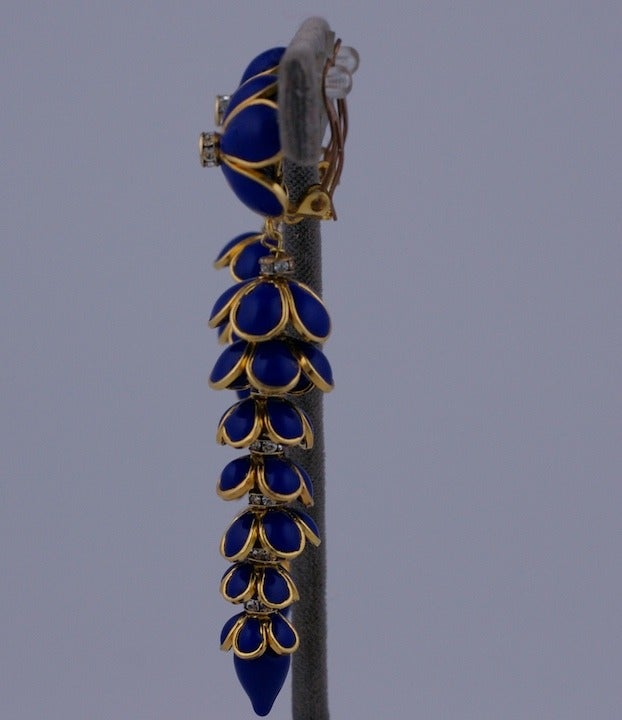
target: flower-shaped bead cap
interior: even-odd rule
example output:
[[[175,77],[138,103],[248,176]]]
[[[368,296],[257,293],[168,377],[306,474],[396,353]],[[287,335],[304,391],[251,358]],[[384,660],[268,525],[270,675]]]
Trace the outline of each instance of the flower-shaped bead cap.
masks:
[[[250,387],[266,394],[302,394],[316,387],[324,392],[329,392],[334,386],[331,367],[323,352],[309,342],[285,337],[258,343],[250,343],[244,340],[235,341],[222,352],[215,365],[209,380],[212,389],[226,389],[239,390]]]
[[[259,276],[261,269],[259,260],[270,254],[271,250],[276,245],[264,233],[248,232],[239,235],[225,245],[215,260],[214,265],[217,269],[228,267],[233,278],[237,281],[243,281]]]
[[[220,497],[226,500],[235,500],[254,490],[276,502],[290,503],[299,500],[307,506],[313,505],[313,487],[310,477],[304,469],[282,455],[271,455],[251,454],[231,461],[225,466],[218,481],[217,492]]]
[[[279,565],[275,565],[248,563],[235,563],[224,575],[221,581],[221,593],[226,600],[233,603],[241,603],[256,597],[265,608],[280,610],[287,607],[300,598],[297,589],[291,577],[286,569]]]
[[[227,650],[232,649],[237,657],[248,660],[260,657],[269,648],[278,654],[291,654],[298,648],[299,640],[296,631],[283,614],[277,612],[259,615],[242,612],[232,617],[225,624],[221,633],[221,650]]]
[[[214,306],[209,321],[210,327],[215,328],[230,322],[232,333],[239,338],[254,342],[261,342],[275,338],[282,333],[289,324],[307,341],[322,343],[329,337],[331,324],[328,313],[320,297],[309,286],[290,278],[275,276],[261,276],[245,282],[238,283],[227,290],[219,297]]]
[[[266,552],[268,556],[277,560],[286,560],[294,558],[302,553],[307,540],[316,546],[320,544],[319,530],[313,519],[306,512],[283,507],[273,507],[265,509],[248,508],[237,516],[223,535],[220,545],[220,551],[225,559],[231,562],[243,561],[251,555],[251,552],[256,546]]]
[[[219,422],[216,438],[217,442],[236,448],[248,447],[261,437],[285,446],[299,445],[304,448],[311,448],[313,444],[313,431],[308,417],[304,411],[289,401],[278,397],[265,397],[253,395],[238,402],[226,411]]]

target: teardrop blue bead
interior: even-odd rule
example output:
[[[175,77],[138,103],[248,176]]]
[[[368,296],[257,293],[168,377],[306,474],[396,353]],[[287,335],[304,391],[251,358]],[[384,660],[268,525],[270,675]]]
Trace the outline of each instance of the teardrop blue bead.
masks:
[[[270,711],[284,683],[288,673],[290,664],[290,655],[279,655],[268,648],[260,657],[252,660],[245,660],[234,655],[234,665],[239,681],[250,699],[255,713],[259,716],[266,716]]]

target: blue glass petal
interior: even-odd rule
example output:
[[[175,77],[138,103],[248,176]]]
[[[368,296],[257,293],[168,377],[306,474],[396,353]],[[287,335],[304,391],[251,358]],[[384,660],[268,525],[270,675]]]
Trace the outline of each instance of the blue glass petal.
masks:
[[[285,579],[277,569],[272,567],[266,567],[264,571],[263,588],[263,595],[270,605],[279,605],[287,601],[291,596],[290,589]]]
[[[299,510],[292,510],[291,512],[298,516],[300,520],[304,523],[311,532],[317,539],[317,543],[320,539],[320,533],[317,525],[314,519],[307,513],[303,511]]]
[[[246,613],[242,612],[235,615],[228,620],[224,625],[222,629],[220,639],[220,643],[222,644],[231,630],[233,626],[237,621],[240,618]]]
[[[238,563],[233,568],[229,569],[225,575],[229,574],[229,577],[225,585],[224,590],[229,598],[235,598],[239,597],[248,591],[249,585],[252,581],[253,577],[252,566],[246,563]]]
[[[230,301],[238,290],[246,284],[246,282],[240,282],[229,288],[219,297],[213,307],[209,320],[211,325],[213,319],[221,312]],[[228,313],[220,320],[219,325],[226,321]]]
[[[245,240],[249,238],[258,236],[258,232],[247,232],[239,235],[234,238],[227,243],[220,252],[215,260],[215,264],[219,263],[230,251]]]
[[[274,613],[271,617],[271,625],[272,633],[280,646],[284,648],[291,649],[295,647],[298,641],[295,631],[293,629],[280,613]]]
[[[311,479],[309,475],[305,469],[301,465],[296,464],[296,468],[300,473],[303,479],[304,483],[311,498],[313,498],[314,494],[313,484]]]
[[[279,655],[269,649],[259,657],[251,660],[242,659],[234,655],[234,665],[239,681],[250,699],[255,713],[259,716],[264,716],[268,715],[284,683],[288,673],[290,664],[290,655]]]
[[[262,91],[264,91],[271,86],[276,86],[277,82],[277,75],[266,74],[252,78],[240,85],[231,97],[227,106],[224,116],[224,124],[226,128],[226,119],[230,114],[234,108],[252,96],[262,93],[262,97],[270,96],[271,92],[264,95]]]
[[[221,474],[219,482],[219,488],[223,491],[227,491],[232,490],[244,482],[251,468],[251,460],[250,456],[244,456],[233,460],[226,465]]]
[[[232,264],[231,268],[234,275],[241,280],[250,279],[259,275],[261,269],[259,259],[270,254],[270,249],[258,241],[249,244],[239,253]]]
[[[250,388],[249,388],[241,390],[237,390],[237,396],[241,399],[245,399],[249,397],[250,397]]]
[[[285,441],[289,440],[293,441],[303,436],[304,428],[300,412],[293,404],[288,401],[275,398],[268,398],[266,402],[266,411],[270,425],[278,437]]]
[[[304,547],[304,538],[301,530],[294,520],[287,512],[279,510],[269,510],[262,518],[261,523],[264,530],[266,539],[271,547],[277,552],[281,554],[288,555],[301,552]]]
[[[215,364],[209,379],[212,384],[217,384],[233,371],[240,361],[248,345],[246,341],[240,340],[227,347],[221,354]]]
[[[300,341],[298,345],[301,351],[305,356],[315,372],[330,386],[334,385],[332,370],[328,360],[322,351],[318,348],[310,343]]]
[[[260,343],[254,348],[248,368],[249,375],[258,381],[260,385],[275,389],[289,387],[296,379],[300,371],[298,363],[287,344],[279,339]]]
[[[264,476],[266,484],[271,491],[278,495],[288,496],[294,494],[300,487],[300,478],[294,469],[291,463],[276,456],[265,456],[263,460],[264,468]]]
[[[236,646],[239,651],[244,654],[249,654],[257,651],[264,644],[264,638],[261,632],[262,623],[258,618],[251,616],[247,616],[245,622],[237,636],[236,641]]]
[[[294,281],[288,283],[292,296],[295,309],[295,313],[300,322],[303,327],[298,328],[301,333],[308,335],[310,339],[320,341],[326,339],[330,332],[330,319],[327,311],[322,302],[300,284]]]
[[[254,211],[265,217],[278,217],[283,213],[284,207],[276,195],[270,190],[261,185],[260,183],[240,173],[223,163],[221,166],[222,171],[231,188],[241,202]]]
[[[277,286],[269,282],[260,282],[251,291],[242,296],[232,317],[237,331],[251,338],[260,338],[278,330],[283,321],[283,315],[285,311],[281,294]]]
[[[277,67],[285,51],[285,47],[275,47],[264,51],[257,56],[249,63],[244,72],[239,84],[246,82],[249,78]]]
[[[281,149],[276,108],[261,104],[251,104],[243,109],[230,120],[220,140],[221,153],[231,157],[255,163],[267,161],[279,154]]]
[[[252,530],[254,517],[252,512],[249,511],[236,518],[225,532],[223,546],[223,555],[228,559],[233,558],[240,553],[248,541],[250,534]]]
[[[255,415],[256,407],[253,398],[248,398],[239,402],[228,410],[223,419],[222,423],[225,431],[230,440],[234,443],[243,441],[252,432],[255,425]]]

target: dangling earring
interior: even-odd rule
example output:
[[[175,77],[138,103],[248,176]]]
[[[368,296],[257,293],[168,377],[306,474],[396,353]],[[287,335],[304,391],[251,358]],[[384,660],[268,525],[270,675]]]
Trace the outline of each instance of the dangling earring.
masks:
[[[248,497],[248,505],[236,516],[222,537],[219,551],[232,565],[222,576],[220,590],[225,599],[243,608],[225,623],[221,635],[221,649],[233,651],[236,672],[258,715],[267,715],[286,678],[292,653],[299,647],[299,637],[288,617],[289,608],[300,596],[290,573],[290,563],[304,551],[306,544],[319,545],[321,535],[313,519],[302,508],[313,504],[313,483],[304,468],[285,457],[287,447],[311,448],[314,440],[310,419],[296,403],[296,398],[315,389],[328,393],[334,386],[330,364],[318,345],[324,343],[330,334],[330,317],[320,297],[309,287],[293,278],[294,260],[284,251],[281,224],[299,222],[306,217],[335,218],[332,195],[341,171],[347,122],[345,101],[324,97],[331,139],[320,162],[320,183],[312,187],[298,205],[291,205],[284,182],[278,124],[278,66],[285,48],[273,48],[254,58],[243,74],[239,88],[230,96],[216,97],[216,121],[222,131],[200,135],[200,156],[203,166],[219,165],[233,191],[244,204],[265,218],[261,231],[238,234],[217,256],[215,267],[228,267],[236,284],[223,293],[213,307],[209,322],[226,346],[212,370],[209,381],[212,388],[235,390],[239,399],[223,415],[218,425],[217,442],[249,452],[225,465],[218,481],[217,494],[226,501]],[[326,88],[334,57],[326,65],[323,81]]]

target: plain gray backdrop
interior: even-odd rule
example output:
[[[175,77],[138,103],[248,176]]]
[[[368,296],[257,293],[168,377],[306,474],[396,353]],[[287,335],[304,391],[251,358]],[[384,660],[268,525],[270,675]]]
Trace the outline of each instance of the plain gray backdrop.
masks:
[[[206,379],[220,349],[206,322],[212,303],[232,280],[210,266],[217,252],[234,234],[259,228],[259,219],[240,205],[218,170],[202,170],[197,159],[197,133],[213,128],[212,96],[234,89],[248,60],[268,46],[287,44],[304,18],[319,13],[362,57],[351,98],[345,171],[334,199],[340,220],[323,226],[325,298],[335,326],[326,348],[338,384],[325,403],[327,442],[329,667],[334,720],[398,718],[421,720],[616,720],[622,716],[621,324],[622,296],[621,112],[622,10],[619,2],[204,2],[14,2],[4,3],[0,30],[2,159],[1,254],[0,717],[4,720],[193,720],[254,717],[233,672],[232,657],[217,650],[220,626],[235,610],[220,598],[217,584],[225,567],[217,542],[239,505],[217,499],[214,482],[233,453],[214,444],[216,423],[232,396],[208,390]],[[289,690],[284,690],[270,717],[289,718]]]

